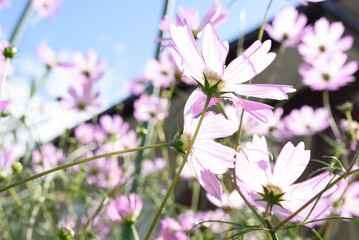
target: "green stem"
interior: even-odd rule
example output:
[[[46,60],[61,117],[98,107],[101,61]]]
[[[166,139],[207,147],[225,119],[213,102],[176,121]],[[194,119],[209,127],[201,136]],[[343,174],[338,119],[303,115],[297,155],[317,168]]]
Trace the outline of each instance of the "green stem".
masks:
[[[269,12],[270,7],[273,1],[274,0],[270,0],[269,4],[268,4],[264,18],[262,22],[262,24],[259,31],[258,36],[258,40],[261,41],[262,41],[264,31],[264,27],[266,23],[268,14]]]
[[[138,233],[136,229],[135,224],[131,224],[131,229],[133,234],[134,240],[140,240]]]
[[[31,0],[29,0],[23,12],[21,17],[18,22],[11,36],[9,41],[10,43],[10,45],[14,45],[17,43],[19,36],[19,35],[25,24],[27,19],[29,16],[31,12]]]
[[[200,193],[200,185],[198,181],[194,181],[193,184],[192,198],[191,205],[191,209],[194,211],[196,211],[198,206],[199,197]]]
[[[333,132],[336,139],[336,141],[340,141],[341,137],[339,130],[337,126],[334,118],[332,112],[329,100],[329,92],[326,90],[325,89],[322,93],[323,100],[323,104],[325,108],[326,108],[329,114],[329,118],[328,120],[331,128]]]
[[[159,217],[165,204],[166,204],[167,200],[171,194],[184,167],[190,154],[196,138],[198,134],[200,127],[202,123],[210,101],[212,96],[208,95],[207,94],[207,99],[203,110],[197,127],[194,134],[191,142],[188,148],[184,158],[167,192],[156,214],[148,231],[146,235],[145,240],[148,240]]]
[[[355,130],[352,125],[353,123],[353,121],[352,116],[350,111],[346,111],[345,114],[347,119],[349,123],[349,129],[351,137],[351,139],[353,142],[355,146],[356,147],[358,143],[357,142],[356,133],[355,135]]]
[[[277,76],[278,76],[279,70],[281,67],[283,63],[283,57],[286,50],[286,47],[282,44],[281,44],[279,49],[278,54],[275,61],[275,67],[271,74],[267,83],[268,84],[273,84]]]
[[[293,218],[303,210],[307,207],[318,198],[322,196],[322,194],[334,186],[340,181],[350,175],[354,174],[359,173],[359,169],[348,172],[347,172],[338,177],[338,178],[326,187],[312,198],[296,211],[288,217],[275,226],[273,230],[279,230],[282,226]]]
[[[237,179],[234,168],[233,171],[233,180],[235,188],[239,194],[246,204],[250,209],[253,213],[263,225],[267,225],[266,221],[257,211],[249,202],[241,191],[237,183]]]
[[[6,81],[7,76],[10,63],[10,58],[6,58],[5,63],[5,67],[2,78],[1,83],[0,95],[2,94]]]
[[[173,146],[173,143],[161,143],[163,144],[159,144],[148,146],[138,147],[136,148],[113,152],[99,155],[81,160],[74,162],[62,165],[57,167],[29,177],[25,179],[21,180],[9,185],[0,188],[0,193],[17,186],[22,184],[33,180],[49,174],[54,172],[68,168],[77,165],[101,158],[109,157],[115,155],[137,151],[141,151],[142,150],[155,148],[162,147]]]

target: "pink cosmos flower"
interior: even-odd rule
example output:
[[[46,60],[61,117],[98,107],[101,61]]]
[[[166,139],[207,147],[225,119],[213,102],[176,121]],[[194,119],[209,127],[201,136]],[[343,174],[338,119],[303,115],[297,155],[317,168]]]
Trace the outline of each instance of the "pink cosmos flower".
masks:
[[[107,215],[112,221],[117,222],[133,224],[137,219],[142,211],[143,205],[141,198],[135,193],[131,193],[127,199],[127,197],[123,195],[119,197],[115,197],[117,198],[109,204],[107,208]]]
[[[178,8],[179,16],[182,22],[186,21],[189,27],[195,38],[198,38],[201,32],[207,24],[211,24],[213,27],[217,27],[224,23],[227,17],[227,10],[222,10],[222,5],[217,1],[215,1],[211,8],[204,17],[200,23],[199,18],[199,14],[197,10],[193,8],[188,8],[180,7]],[[164,32],[170,32],[170,25],[176,23],[176,21],[167,15],[165,15],[164,19],[160,21],[159,28]]]
[[[329,197],[335,208],[334,210],[335,214],[336,214],[342,217],[347,217],[349,218],[354,217],[358,217],[359,215],[359,208],[357,207],[359,200],[359,182],[356,181],[350,184],[351,178],[346,178],[348,179],[343,179],[336,185],[338,186],[335,192],[332,193]]]
[[[304,143],[300,142],[296,147],[290,142],[285,145],[279,154],[273,168],[269,158],[270,154],[267,148],[267,144],[265,138],[254,135],[252,142],[248,142],[240,151],[237,155],[236,171],[236,175],[239,180],[238,184],[245,192],[252,204],[256,205],[259,209],[263,211],[268,207],[267,202],[263,200],[264,189],[276,195],[283,194],[280,198],[279,205],[269,206],[275,212],[283,219],[298,209],[311,198],[325,188],[332,179],[331,173],[325,172],[302,182],[293,183],[298,179],[305,169],[310,159],[310,151],[304,149]],[[321,199],[313,211],[309,220],[314,219],[328,213],[329,206],[325,200]],[[313,204],[312,204],[296,216],[292,221],[303,221],[307,216]],[[331,193],[328,191],[322,195],[324,197]]]
[[[301,108],[292,110],[290,114],[284,118],[286,127],[293,135],[300,136],[310,136],[322,131],[329,127],[329,120],[328,122],[329,115],[328,111],[324,108],[318,108],[315,110],[311,107],[306,105]]]
[[[103,72],[106,65],[106,61],[103,59],[98,60],[98,55],[95,51],[95,50],[91,48],[87,52],[85,57],[81,52],[74,52],[72,55],[72,65],[70,66],[75,76],[75,77],[79,78],[82,82],[83,83],[90,82],[92,83],[98,80],[102,77],[104,73]]]
[[[195,173],[198,180],[203,188],[210,194],[221,201],[222,187],[215,174],[223,174],[230,168],[234,168],[234,155],[236,154],[235,150],[214,141],[217,138],[223,138],[231,135],[238,129],[229,120],[225,119],[222,115],[218,115],[212,112],[207,112],[204,118],[196,139],[188,159],[188,163]],[[199,117],[195,118],[196,114],[193,107],[197,105],[192,103],[196,102],[196,97],[193,93],[187,101],[184,112],[184,128],[183,133],[180,139],[183,142],[182,149],[186,151],[191,141],[199,121]],[[218,126],[222,126],[219,129]]]
[[[0,0],[0,10],[2,10],[4,8],[9,8],[11,4],[10,0]]]
[[[142,122],[148,121],[149,123],[153,125],[167,117],[168,111],[167,113],[166,109],[169,103],[167,99],[153,95],[142,94],[139,99],[137,99],[134,103],[134,112],[133,114],[137,121]]]
[[[263,136],[276,131],[281,117],[283,113],[283,108],[278,108],[273,112],[273,116],[269,119],[267,123],[260,122],[253,118],[246,112],[244,112],[242,126],[243,129],[248,136],[255,134]],[[236,126],[240,126],[242,112],[243,108],[239,105],[231,104],[225,104],[224,111],[228,119],[233,122]]]
[[[101,93],[97,92],[94,94],[91,93],[91,84],[84,84],[81,89],[82,91],[81,95],[77,93],[77,92],[74,87],[70,86],[68,89],[69,94],[73,98],[67,100],[65,99],[61,101],[66,104],[70,109],[74,109],[74,110],[87,112],[90,108],[96,108],[100,107],[100,103],[97,102],[100,94]]]
[[[0,116],[1,118],[1,113],[4,113],[7,109],[10,104],[11,104],[11,100],[0,100]]]
[[[222,202],[218,201],[219,200],[215,198],[208,194],[206,194],[207,197],[210,202],[216,206],[221,208],[225,210],[237,210],[242,208],[245,204],[239,193],[235,190],[230,193],[223,193],[222,196]]]
[[[264,122],[268,122],[268,116],[272,114],[270,105],[254,102],[237,97],[238,95],[281,100],[289,98],[286,93],[295,91],[291,86],[285,85],[255,84],[242,84],[251,79],[266,68],[272,62],[275,57],[275,53],[268,53],[271,45],[271,41],[266,41],[262,44],[259,40],[254,43],[238,57],[225,68],[225,60],[227,56],[229,48],[228,42],[220,42],[214,28],[208,23],[202,33],[202,53],[199,49],[188,25],[186,22],[183,23],[177,18],[177,25],[171,24],[170,29],[173,42],[170,42],[170,48],[178,67],[186,78],[196,80],[204,86],[206,79],[211,87],[217,84],[217,92],[221,95],[216,97],[228,98],[240,105],[251,115],[255,118]],[[206,96],[199,96],[204,103]]]
[[[50,18],[56,14],[60,12],[60,10],[59,6],[62,2],[62,0],[32,0],[31,4],[32,6],[37,12],[40,17],[46,18]]]
[[[19,158],[18,154],[15,153],[15,148],[14,146],[8,147],[4,147],[4,145],[1,149],[0,154],[0,182],[4,179],[6,179],[12,172],[12,164],[19,160]]]
[[[165,169],[166,165],[166,161],[162,158],[160,158],[158,157],[153,160],[147,159],[143,160],[142,165],[141,164],[143,174],[146,176],[153,174],[154,174],[157,176],[161,171]]]
[[[126,179],[124,178],[122,168],[118,165],[118,160],[115,156],[114,158],[102,158],[95,161],[91,161],[86,163],[87,168],[87,177],[89,182],[99,187],[106,189],[113,189],[120,186],[124,183]],[[96,151],[96,155],[106,153],[101,150]],[[90,158],[90,155],[86,156]]]
[[[40,44],[35,47],[35,49],[36,53],[42,62],[46,64],[48,68],[52,68],[56,66],[57,65],[57,61],[55,57],[55,52],[51,49],[53,48],[49,47],[45,41],[42,41]]]
[[[118,114],[116,114],[112,116],[108,115],[105,115],[101,116],[99,121],[100,123],[100,125],[108,135],[117,136],[115,135],[122,136],[120,135],[126,134],[129,129],[129,123],[125,122],[122,117]]]
[[[298,47],[299,52],[303,56],[305,61],[309,63],[313,62],[319,56],[324,54],[331,55],[337,52],[342,52],[347,50],[351,48],[353,43],[353,37],[349,36],[342,37],[344,30],[344,26],[342,22],[335,22],[331,23],[325,18],[323,17],[316,21],[313,28],[305,34],[302,38],[302,43]]]
[[[355,81],[355,77],[353,75],[358,69],[358,63],[355,61],[353,61],[346,63],[347,55],[341,52],[337,52],[330,55],[323,55],[319,56],[316,60],[312,61],[312,66],[304,64],[299,68],[299,72],[302,77],[302,84],[309,86],[313,90],[324,90],[335,91],[342,87],[347,85],[351,82]]]
[[[65,156],[60,153],[59,152],[57,148],[51,143],[47,143],[39,148],[40,149],[34,149],[32,152],[32,162],[31,162],[33,170],[36,174],[39,173],[52,169],[52,168],[57,167],[58,163],[63,161],[65,160]]]
[[[346,119],[341,119],[340,124],[341,129],[345,132],[350,145],[350,147],[352,151],[356,151],[356,143],[354,143],[359,141],[359,123],[356,121],[352,121],[350,125],[349,121]],[[352,130],[354,134],[353,135],[355,136],[352,136]]]
[[[139,95],[144,93],[148,84],[149,80],[144,77],[145,76],[141,76],[136,78],[127,84],[127,88],[135,95]]]
[[[78,125],[74,130],[74,135],[77,140],[83,144],[88,144],[92,142],[94,142],[95,138],[95,125],[94,125],[90,123],[85,123]]]
[[[310,29],[305,27],[307,21],[307,17],[303,14],[298,13],[297,9],[292,6],[286,8],[280,12],[276,14],[272,22],[272,25],[268,24],[265,25],[265,29],[271,38],[281,43],[286,47],[294,47],[298,43],[305,32]]]
[[[174,83],[176,79],[175,76],[177,69],[176,65],[170,54],[166,53],[162,53],[159,57],[159,60],[153,59],[148,60],[145,67],[144,73],[144,77],[149,80],[149,81],[154,87],[159,88],[167,88],[171,85],[170,84]]]
[[[224,213],[221,209],[218,209],[214,211],[200,212],[196,214],[191,209],[185,213],[179,214],[178,221],[173,218],[166,218],[161,221],[161,230],[159,236],[157,236],[156,240],[187,240],[189,236],[200,234],[198,229],[206,229],[212,233],[218,233],[225,230],[222,224],[214,222],[206,222],[211,220],[228,221],[229,219],[229,215]],[[201,222],[205,222],[199,225],[196,228],[195,226]]]
[[[105,153],[123,150],[134,148],[138,146],[137,140],[137,136],[136,132],[132,130],[128,130],[128,131],[119,135],[113,136],[115,135],[110,135],[109,138],[104,138],[104,141],[98,143],[102,146],[100,148],[103,153]],[[134,152],[131,152],[123,154],[120,156],[128,156],[134,154]]]

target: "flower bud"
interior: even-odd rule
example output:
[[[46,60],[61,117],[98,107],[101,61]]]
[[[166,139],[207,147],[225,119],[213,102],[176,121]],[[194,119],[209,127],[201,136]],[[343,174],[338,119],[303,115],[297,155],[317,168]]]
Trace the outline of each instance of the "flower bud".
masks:
[[[13,59],[15,56],[17,52],[17,49],[15,47],[11,46],[7,47],[6,47],[3,52],[3,56],[6,58]]]
[[[22,171],[23,167],[23,165],[19,162],[14,162],[11,166],[13,171],[16,173],[20,173]]]

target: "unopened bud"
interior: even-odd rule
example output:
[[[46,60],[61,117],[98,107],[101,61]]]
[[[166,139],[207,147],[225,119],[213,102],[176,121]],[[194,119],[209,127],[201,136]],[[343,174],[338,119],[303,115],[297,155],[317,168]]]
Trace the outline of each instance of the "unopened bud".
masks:
[[[339,110],[345,114],[349,112],[350,114],[353,110],[353,103],[352,103],[348,101],[343,104],[338,106],[337,109]]]
[[[13,171],[16,173],[20,173],[22,171],[23,167],[23,165],[19,162],[14,162],[11,166]]]
[[[148,134],[148,130],[147,129],[143,127],[140,127],[136,129],[136,131],[139,135],[144,136],[146,136]]]
[[[15,56],[17,52],[17,49],[15,47],[11,46],[7,47],[3,50],[3,56],[6,58],[13,59]]]

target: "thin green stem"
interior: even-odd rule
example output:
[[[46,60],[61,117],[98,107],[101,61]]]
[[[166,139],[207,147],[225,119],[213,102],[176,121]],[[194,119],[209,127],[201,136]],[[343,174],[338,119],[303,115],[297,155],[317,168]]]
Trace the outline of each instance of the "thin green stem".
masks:
[[[259,31],[258,36],[258,40],[261,41],[262,41],[264,31],[264,27],[266,23],[268,14],[269,12],[269,10],[273,1],[274,0],[270,0],[269,4],[268,4],[264,18],[262,22],[262,24]]]
[[[275,61],[275,67],[270,76],[268,82],[267,80],[267,84],[272,84],[274,83],[277,76],[278,76],[279,70],[282,66],[283,62],[283,57],[285,53],[286,49],[286,47],[282,44],[281,44],[279,49],[278,54]]]
[[[62,165],[57,167],[29,177],[6,186],[0,188],[0,193],[17,186],[22,184],[52,173],[58,171],[77,165],[98,159],[126,153],[148,149],[163,147],[173,146],[173,143],[161,143],[163,144],[159,144],[148,146],[138,147],[136,148],[123,150],[99,155],[81,160],[74,162]]]
[[[356,135],[355,133],[355,129],[353,127],[353,119],[350,111],[346,111],[345,114],[347,119],[349,123],[349,128],[352,142],[354,143],[355,147],[358,145]]]
[[[193,184],[192,198],[191,203],[191,209],[194,211],[196,211],[198,206],[199,197],[200,193],[200,185],[198,181],[194,181]]]
[[[7,74],[8,76],[8,71],[10,63],[10,58],[6,58],[5,63],[5,67],[2,78],[0,93],[1,96],[2,93],[6,82]]]
[[[140,240],[138,233],[136,229],[135,224],[131,224],[131,229],[133,234],[134,240]]]
[[[11,36],[9,41],[10,43],[10,45],[15,45],[18,41],[18,39],[20,35],[20,33],[24,26],[26,22],[26,21],[30,15],[31,11],[31,0],[29,0],[21,16],[21,17],[18,22]]]
[[[234,168],[233,170],[233,180],[235,188],[248,207],[250,208],[253,213],[263,225],[267,225],[266,221],[257,211],[249,202],[241,191],[237,183],[237,179]]]
[[[323,104],[324,106],[327,110],[329,114],[329,123],[332,130],[336,139],[336,141],[340,141],[341,137],[341,135],[337,126],[334,118],[332,112],[329,99],[329,92],[326,90],[325,89],[322,93],[323,100]]]
[[[159,217],[161,213],[163,208],[172,192],[183,169],[191,152],[193,146],[201,125],[203,121],[205,113],[206,113],[211,97],[210,95],[207,95],[207,99],[203,110],[197,127],[190,144],[185,155],[183,160],[171,184],[159,208],[146,235],[145,240],[148,240]]]

